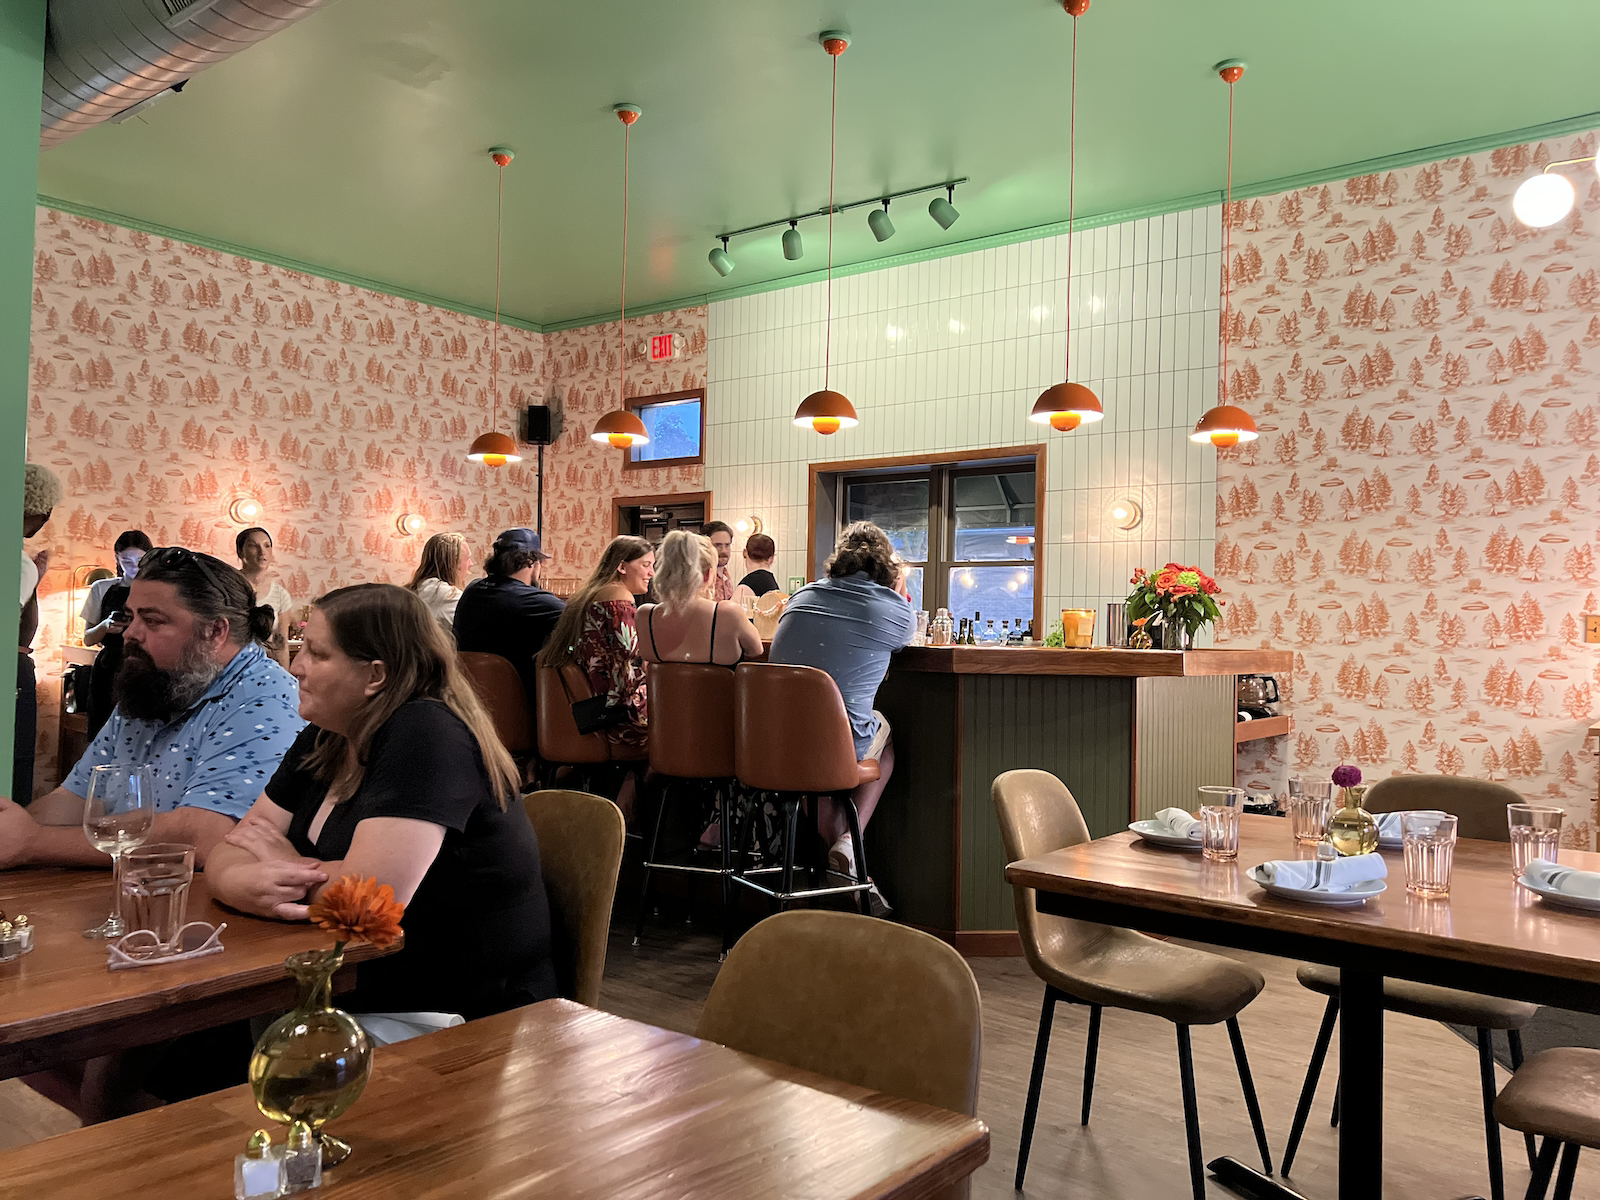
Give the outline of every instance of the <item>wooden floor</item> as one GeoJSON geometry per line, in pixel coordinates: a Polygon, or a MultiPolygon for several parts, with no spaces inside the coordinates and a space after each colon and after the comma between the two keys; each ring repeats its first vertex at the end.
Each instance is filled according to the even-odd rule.
{"type": "MultiPolygon", "coordinates": [[[[1157,1019],[1108,1011],[1104,1016],[1093,1122],[1087,1129],[1076,1122],[1086,1012],[1071,1006],[1060,1006],[1025,1194],[1062,1200],[1172,1200],[1187,1197],[1185,1144],[1172,1027],[1157,1019]]],[[[1389,1200],[1444,1200],[1488,1194],[1474,1049],[1438,1024],[1392,1015],[1387,1021],[1386,1194],[1389,1200]]],[[[1042,990],[1021,959],[973,959],[984,1001],[985,1043],[979,1114],[994,1134],[991,1159],[974,1179],[973,1195],[981,1200],[1015,1197],[1011,1187],[1023,1103],[1042,990]]],[[[630,947],[630,930],[614,933],[602,1002],[608,1011],[690,1033],[717,970],[715,937],[675,924],[652,927],[641,949],[630,947]]],[[[1295,984],[1291,962],[1241,954],[1267,974],[1268,989],[1241,1017],[1275,1159],[1280,1157],[1323,1002],[1295,984]]],[[[1225,1032],[1220,1026],[1195,1031],[1196,1066],[1206,1159],[1225,1154],[1253,1163],[1253,1142],[1225,1032]]],[[[1311,1200],[1333,1200],[1336,1133],[1326,1122],[1334,1084],[1327,1074],[1290,1183],[1311,1200]]],[[[72,1128],[73,1119],[12,1080],[0,1084],[0,1148],[72,1128]]],[[[1520,1139],[1504,1136],[1508,1197],[1522,1196],[1528,1176],[1520,1139]]],[[[1575,1198],[1600,1200],[1600,1154],[1590,1153],[1581,1166],[1575,1198]]],[[[1234,1195],[1212,1183],[1210,1196],[1234,1195]]]]}

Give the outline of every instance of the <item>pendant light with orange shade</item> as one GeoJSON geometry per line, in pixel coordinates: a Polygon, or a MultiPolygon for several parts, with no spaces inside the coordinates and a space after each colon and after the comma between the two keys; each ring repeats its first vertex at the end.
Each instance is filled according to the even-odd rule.
{"type": "Polygon", "coordinates": [[[830,435],[845,427],[855,427],[858,423],[857,413],[850,401],[841,393],[830,389],[831,339],[831,274],[833,250],[835,160],[838,61],[849,44],[849,37],[840,31],[826,31],[819,36],[822,47],[832,60],[832,98],[830,112],[830,169],[828,214],[829,218],[826,296],[824,377],[824,388],[807,396],[796,410],[793,421],[796,426],[809,427],[819,434],[830,435]]]}
{"type": "Polygon", "coordinates": [[[522,459],[513,437],[498,431],[498,381],[502,247],[503,182],[504,170],[514,159],[513,151],[503,147],[495,147],[488,152],[497,169],[497,225],[495,291],[495,313],[491,349],[491,428],[472,443],[467,456],[469,461],[496,468],[522,459]]]}
{"type": "Polygon", "coordinates": [[[1222,272],[1223,293],[1219,323],[1220,348],[1219,403],[1201,416],[1190,436],[1191,441],[1224,449],[1258,439],[1259,433],[1253,418],[1242,408],[1229,402],[1228,352],[1231,339],[1231,234],[1233,214],[1231,197],[1234,129],[1234,86],[1243,75],[1246,65],[1242,60],[1228,60],[1216,65],[1217,75],[1228,84],[1229,94],[1227,179],[1223,215],[1225,238],[1222,272]]]}
{"type": "Polygon", "coordinates": [[[591,441],[622,449],[649,444],[649,432],[638,414],[626,407],[625,376],[627,356],[626,322],[626,273],[628,246],[629,188],[629,155],[632,126],[643,113],[638,104],[618,103],[612,109],[624,127],[624,168],[622,246],[621,297],[619,316],[619,371],[618,408],[601,416],[590,433],[591,441]]]}
{"type": "MultiPolygon", "coordinates": [[[[1049,425],[1053,430],[1066,432],[1104,418],[1102,402],[1087,386],[1069,381],[1053,385],[1040,394],[1029,415],[1030,422],[1049,425]]],[[[1071,70],[1069,90],[1069,213],[1067,233],[1066,308],[1066,342],[1064,375],[1070,380],[1073,234],[1075,209],[1076,64],[1077,60],[1078,20],[1090,8],[1090,0],[1063,0],[1063,8],[1073,19],[1071,70]]]]}

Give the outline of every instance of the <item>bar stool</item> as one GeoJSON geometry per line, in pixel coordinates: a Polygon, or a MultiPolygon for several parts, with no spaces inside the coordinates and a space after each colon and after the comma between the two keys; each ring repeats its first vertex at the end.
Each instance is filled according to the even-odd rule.
{"type": "Polygon", "coordinates": [[[744,662],[735,669],[735,769],[740,784],[751,792],[776,794],[785,811],[784,861],[781,866],[746,870],[744,858],[760,797],[743,822],[731,881],[770,897],[782,912],[794,900],[854,894],[867,914],[869,884],[862,836],[851,792],[859,785],[879,778],[878,760],[857,761],[849,718],[834,679],[815,667],[744,662]],[[853,844],[856,875],[854,881],[822,864],[823,886],[796,889],[794,878],[802,800],[830,795],[843,807],[853,844]],[[777,888],[768,888],[754,877],[781,876],[777,888]],[[836,875],[847,882],[835,885],[830,880],[836,875]]]}
{"type": "Polygon", "coordinates": [[[572,703],[593,696],[586,674],[576,664],[570,663],[560,668],[536,666],[536,705],[535,712],[538,752],[545,769],[545,786],[551,785],[556,767],[576,766],[578,779],[591,791],[596,790],[588,785],[599,767],[613,766],[625,771],[630,764],[646,762],[648,750],[616,744],[602,733],[583,734],[578,731],[571,710],[572,703]]]}
{"type": "Polygon", "coordinates": [[[534,718],[522,681],[513,664],[503,656],[479,652],[459,652],[458,660],[473,689],[489,713],[499,739],[521,770],[524,781],[537,763],[537,746],[534,718]]]}
{"type": "Polygon", "coordinates": [[[640,946],[656,870],[717,876],[722,890],[723,958],[731,947],[733,798],[736,771],[734,741],[735,683],[733,669],[712,664],[652,663],[648,665],[649,763],[661,786],[653,835],[644,861],[640,903],[633,946],[640,946]],[[720,866],[712,867],[661,859],[660,844],[668,807],[675,796],[687,794],[693,800],[709,794],[720,801],[720,866]]]}
{"type": "Polygon", "coordinates": [[[1544,1139],[1534,1163],[1526,1200],[1542,1200],[1556,1164],[1557,1151],[1561,1152],[1554,1200],[1570,1200],[1581,1148],[1600,1148],[1600,1049],[1564,1047],[1543,1051],[1527,1061],[1513,1076],[1495,1101],[1494,1112],[1500,1123],[1522,1132],[1531,1141],[1536,1136],[1544,1139]]]}
{"type": "MultiPolygon", "coordinates": [[[[1500,1128],[1495,1116],[1494,1031],[1505,1031],[1514,1073],[1522,1066],[1521,1031],[1538,1011],[1538,1005],[1401,979],[1384,978],[1384,1010],[1476,1029],[1488,1169],[1492,1200],[1505,1200],[1500,1128]]],[[[1366,806],[1377,813],[1436,808],[1457,815],[1462,837],[1505,842],[1510,839],[1505,805],[1523,802],[1518,793],[1498,783],[1452,776],[1404,775],[1382,779],[1366,791],[1366,806]]],[[[1282,1174],[1290,1174],[1314,1097],[1340,1007],[1339,970],[1318,964],[1304,964],[1297,971],[1297,981],[1306,988],[1329,997],[1310,1060],[1284,1154],[1282,1174]]],[[[1531,1135],[1525,1139],[1530,1166],[1536,1159],[1531,1135]]],[[[1340,1110],[1337,1089],[1330,1123],[1337,1125],[1340,1110]]]]}
{"type": "MultiPolygon", "coordinates": [[[[1205,1200],[1205,1180],[1189,1027],[1225,1022],[1264,1170],[1271,1174],[1270,1155],[1257,1096],[1237,1016],[1265,987],[1264,977],[1253,968],[1223,956],[1160,940],[1131,930],[1041,914],[1032,888],[1013,886],[1020,940],[1030,966],[1046,985],[1024,1116],[1014,1188],[1023,1188],[1056,1005],[1062,1000],[1088,1005],[1090,1012],[1080,1124],[1089,1123],[1102,1008],[1110,1007],[1151,1014],[1173,1022],[1176,1034],[1193,1200],[1205,1200]]],[[[1008,862],[1034,858],[1091,840],[1080,810],[1067,787],[1049,772],[1023,769],[1006,772],[992,782],[992,797],[1008,862]]]]}

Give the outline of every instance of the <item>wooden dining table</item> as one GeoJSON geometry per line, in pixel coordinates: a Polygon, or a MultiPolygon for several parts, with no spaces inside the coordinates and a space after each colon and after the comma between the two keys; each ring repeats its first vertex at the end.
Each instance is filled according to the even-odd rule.
{"type": "MultiPolygon", "coordinates": [[[[375,1050],[371,1081],[353,1108],[329,1127],[354,1148],[348,1161],[325,1173],[321,1192],[332,1200],[549,1197],[565,1200],[802,1200],[930,1197],[967,1176],[988,1158],[989,1133],[975,1118],[878,1093],[562,1000],[551,1000],[375,1050]]],[[[244,1086],[78,1130],[0,1154],[0,1200],[166,1200],[229,1196],[234,1159],[263,1120],[244,1086]]]]}
{"type": "MultiPolygon", "coordinates": [[[[241,1019],[287,1010],[296,1000],[296,985],[284,968],[284,959],[295,952],[329,947],[329,935],[305,923],[287,923],[247,916],[222,907],[211,898],[203,873],[197,874],[190,891],[187,919],[225,925],[222,953],[185,961],[109,971],[106,941],[84,938],[82,931],[105,920],[113,894],[109,871],[31,868],[0,872],[0,913],[27,915],[35,931],[35,949],[18,959],[0,964],[0,1080],[160,1041],[241,1019]]],[[[349,990],[355,983],[354,965],[380,953],[367,944],[353,944],[346,948],[346,965],[335,979],[335,990],[349,990]]]]}
{"type": "MultiPolygon", "coordinates": [[[[1340,1062],[1342,1096],[1339,1142],[1339,1200],[1373,1200],[1382,1195],[1383,978],[1395,977],[1600,1014],[1600,915],[1563,909],[1536,897],[1512,878],[1510,844],[1463,839],[1456,845],[1449,897],[1425,899],[1407,893],[1400,851],[1382,850],[1388,868],[1387,891],[1357,906],[1335,907],[1275,898],[1258,886],[1246,871],[1264,861],[1314,857],[1313,849],[1296,846],[1286,818],[1243,814],[1237,861],[1207,862],[1198,850],[1164,849],[1124,832],[1007,866],[1007,881],[1035,889],[1041,912],[1330,965],[1340,970],[1340,1062]]],[[[1600,871],[1600,854],[1563,849],[1559,860],[1579,869],[1600,871]]]]}

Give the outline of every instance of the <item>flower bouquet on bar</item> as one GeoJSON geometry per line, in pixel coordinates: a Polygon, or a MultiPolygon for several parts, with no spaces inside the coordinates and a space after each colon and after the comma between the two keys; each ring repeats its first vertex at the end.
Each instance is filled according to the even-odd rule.
{"type": "Polygon", "coordinates": [[[1161,649],[1187,649],[1198,630],[1216,621],[1220,617],[1219,602],[1213,598],[1220,590],[1216,581],[1197,568],[1169,562],[1156,573],[1138,568],[1130,581],[1135,587],[1126,600],[1126,618],[1133,623],[1143,621],[1161,626],[1161,649]]]}

